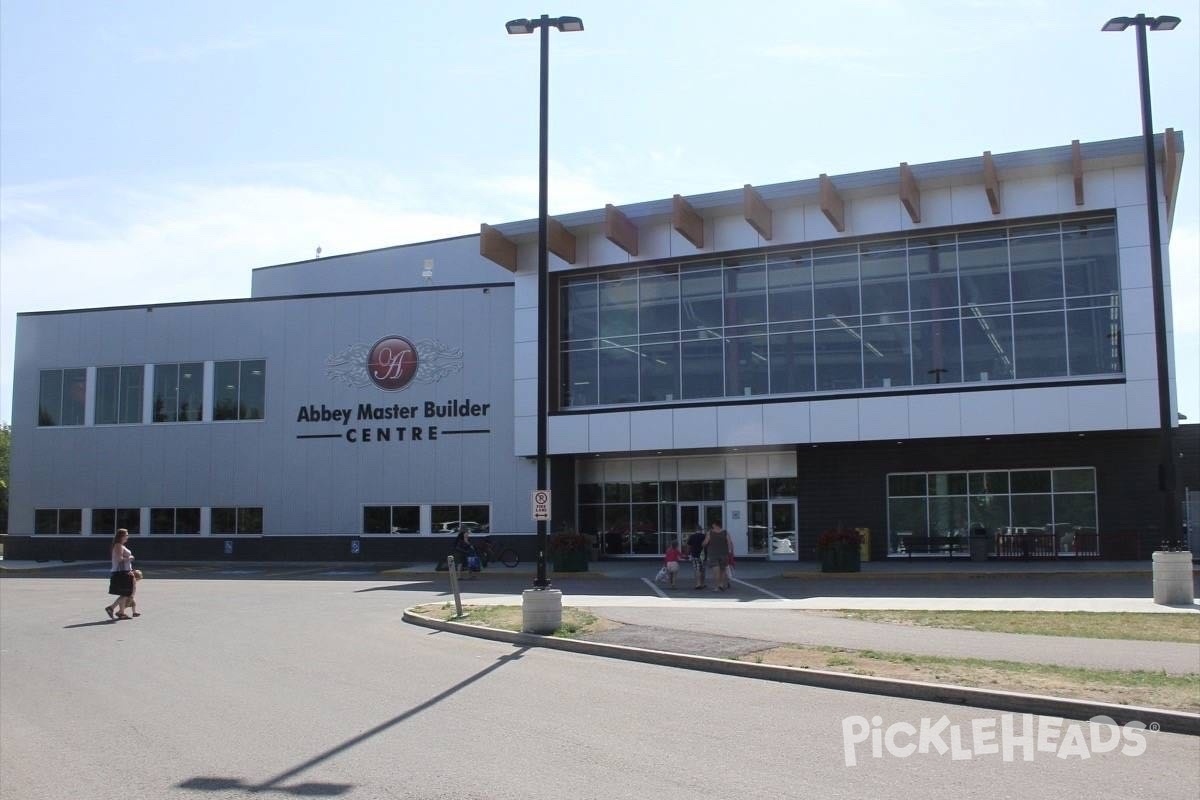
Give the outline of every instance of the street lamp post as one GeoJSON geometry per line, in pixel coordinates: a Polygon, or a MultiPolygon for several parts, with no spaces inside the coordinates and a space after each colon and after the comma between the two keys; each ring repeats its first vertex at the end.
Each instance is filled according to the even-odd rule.
{"type": "MultiPolygon", "coordinates": [[[[562,17],[552,18],[544,14],[536,19],[516,19],[505,23],[508,34],[529,34],[540,28],[539,181],[538,250],[538,303],[537,428],[537,490],[548,489],[547,471],[548,335],[549,286],[548,269],[548,202],[547,198],[548,146],[548,81],[549,63],[548,56],[549,30],[552,26],[563,32],[583,31],[582,21],[576,17],[562,17]]],[[[537,571],[533,587],[546,590],[550,585],[546,571],[547,520],[537,520],[537,571]]]]}
{"type": "Polygon", "coordinates": [[[1172,31],[1180,22],[1180,18],[1171,16],[1147,17],[1144,13],[1133,17],[1117,17],[1110,20],[1101,28],[1105,32],[1119,32],[1133,26],[1136,34],[1143,134],[1145,175],[1154,308],[1160,430],[1160,452],[1159,481],[1164,503],[1164,540],[1175,541],[1180,536],[1179,507],[1176,497],[1176,475],[1172,425],[1174,414],[1171,406],[1165,310],[1166,302],[1162,262],[1155,151],[1153,136],[1146,38],[1146,31],[1172,31]]]}

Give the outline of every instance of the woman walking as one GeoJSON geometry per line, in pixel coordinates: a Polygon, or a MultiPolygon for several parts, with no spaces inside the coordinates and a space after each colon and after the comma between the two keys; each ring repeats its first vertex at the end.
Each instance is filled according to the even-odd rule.
{"type": "Polygon", "coordinates": [[[719,523],[714,521],[710,525],[709,531],[704,540],[703,544],[706,549],[708,565],[717,568],[715,591],[727,591],[730,587],[728,571],[729,560],[733,550],[733,546],[731,538],[727,531],[719,523]]]}
{"type": "MultiPolygon", "coordinates": [[[[132,564],[134,556],[125,544],[129,535],[127,529],[122,528],[117,530],[113,538],[111,548],[111,570],[109,588],[109,595],[117,595],[117,600],[104,608],[110,619],[131,619],[125,612],[126,608],[134,605],[133,597],[136,585],[132,564]]],[[[141,616],[135,610],[133,616],[141,616]]]]}

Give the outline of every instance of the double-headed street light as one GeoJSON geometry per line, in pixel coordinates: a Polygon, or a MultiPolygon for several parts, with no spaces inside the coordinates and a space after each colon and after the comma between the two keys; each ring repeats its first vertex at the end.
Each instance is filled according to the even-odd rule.
{"type": "Polygon", "coordinates": [[[1144,150],[1144,160],[1154,308],[1160,430],[1160,452],[1159,481],[1164,503],[1164,539],[1173,542],[1180,537],[1180,511],[1176,493],[1176,475],[1172,425],[1175,414],[1171,406],[1165,307],[1166,301],[1161,252],[1161,242],[1156,170],[1147,57],[1146,31],[1169,31],[1177,27],[1181,20],[1173,16],[1147,17],[1144,13],[1133,17],[1117,17],[1110,20],[1101,28],[1105,32],[1120,32],[1134,26],[1136,34],[1144,150]]]}
{"type": "MultiPolygon", "coordinates": [[[[529,34],[540,28],[539,214],[538,219],[538,295],[537,442],[537,490],[547,490],[547,446],[548,358],[547,354],[548,338],[549,283],[548,274],[548,214],[547,191],[548,133],[548,54],[549,30],[552,26],[563,32],[583,31],[582,21],[576,17],[562,17],[552,18],[544,14],[536,19],[516,19],[505,23],[508,34],[529,34]]],[[[537,523],[537,571],[534,586],[539,589],[549,588],[550,583],[546,576],[547,520],[539,519],[537,523]]]]}

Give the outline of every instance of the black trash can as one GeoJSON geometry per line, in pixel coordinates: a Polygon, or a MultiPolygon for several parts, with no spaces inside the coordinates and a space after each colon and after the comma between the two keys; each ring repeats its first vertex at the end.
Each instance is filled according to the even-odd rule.
{"type": "Polygon", "coordinates": [[[982,562],[988,559],[990,547],[990,538],[985,528],[981,525],[976,525],[971,529],[970,544],[970,557],[973,562],[982,562]]]}

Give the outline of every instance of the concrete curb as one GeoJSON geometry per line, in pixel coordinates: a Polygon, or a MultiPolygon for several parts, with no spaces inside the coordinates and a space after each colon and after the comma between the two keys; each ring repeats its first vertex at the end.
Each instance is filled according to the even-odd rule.
{"type": "Polygon", "coordinates": [[[1200,736],[1200,714],[1153,708],[1120,705],[1093,701],[892,679],[754,663],[516,632],[424,617],[407,608],[402,621],[419,626],[522,646],[542,647],[576,653],[761,680],[768,680],[822,688],[984,708],[1017,713],[1027,713],[1081,720],[1103,715],[1113,719],[1119,725],[1137,721],[1161,731],[1200,736]]]}

